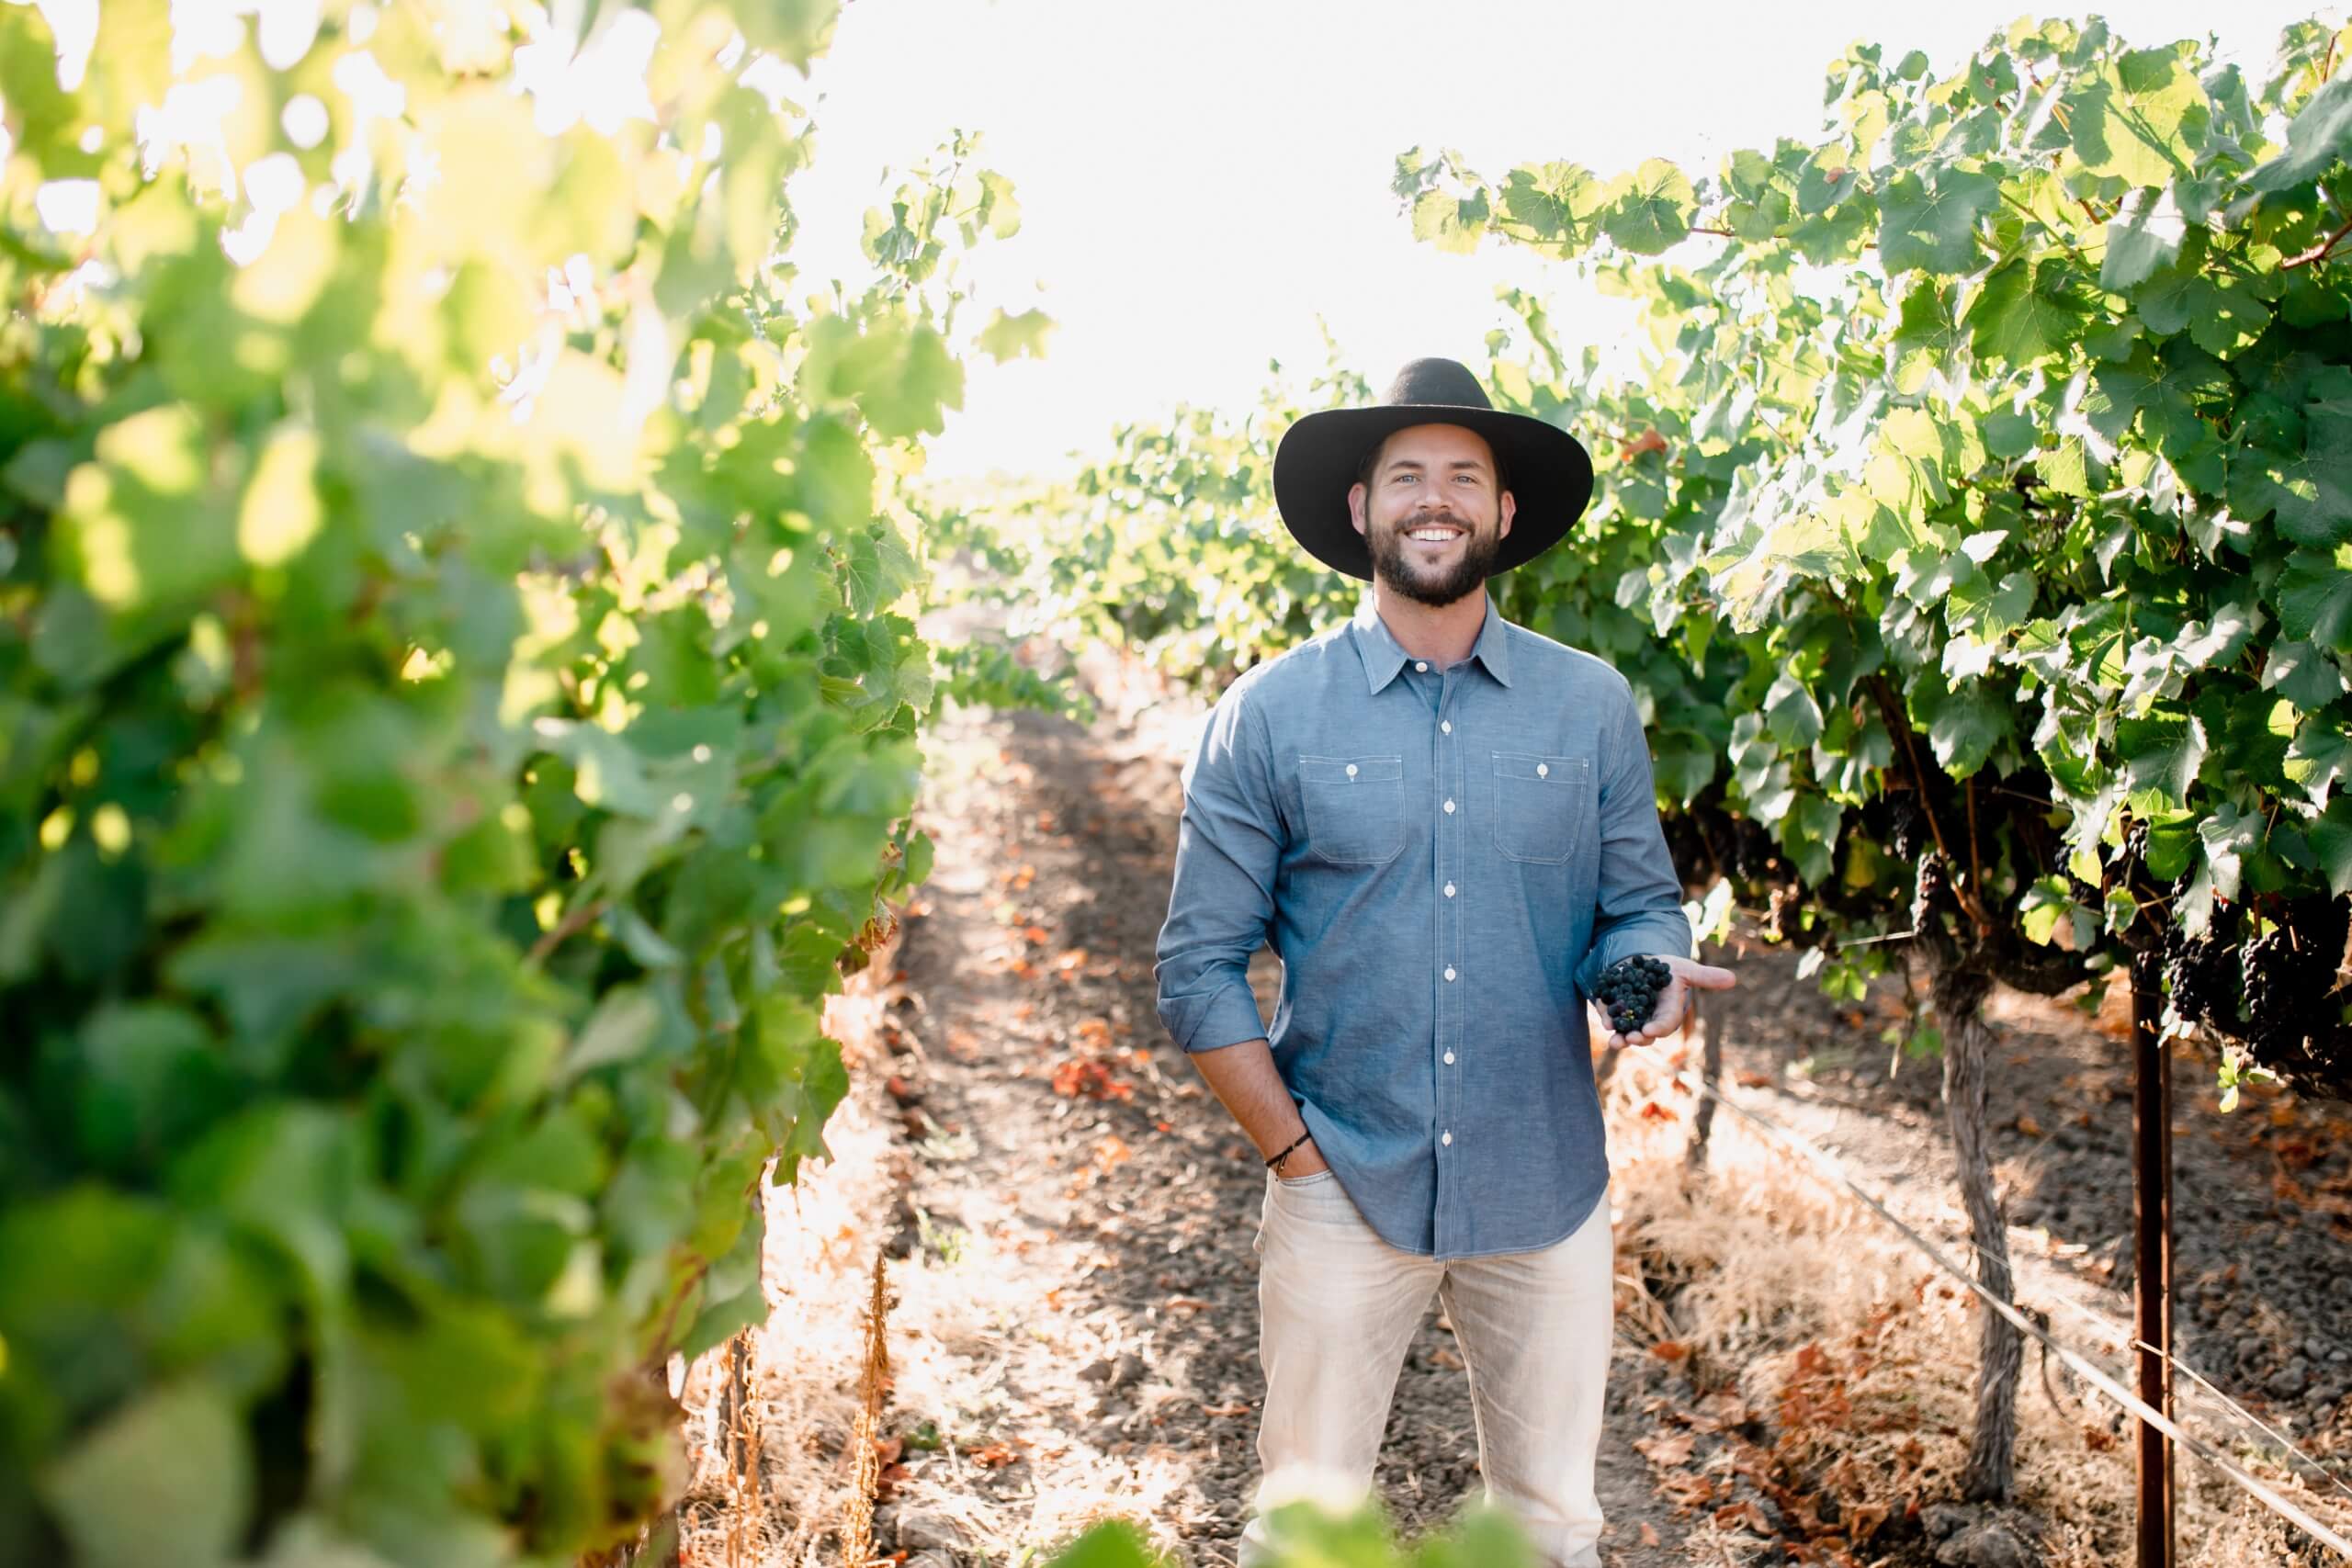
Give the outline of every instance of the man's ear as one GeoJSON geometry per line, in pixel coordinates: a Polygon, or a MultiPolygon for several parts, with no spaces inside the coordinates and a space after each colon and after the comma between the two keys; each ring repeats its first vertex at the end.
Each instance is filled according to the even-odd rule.
{"type": "Polygon", "coordinates": [[[1506,537],[1510,530],[1516,509],[1515,495],[1508,489],[1500,493],[1499,499],[1498,540],[1506,537]]]}
{"type": "Polygon", "coordinates": [[[1368,520],[1366,507],[1368,493],[1367,486],[1360,482],[1351,486],[1348,493],[1348,502],[1352,524],[1356,532],[1361,536],[1366,534],[1368,520]]]}

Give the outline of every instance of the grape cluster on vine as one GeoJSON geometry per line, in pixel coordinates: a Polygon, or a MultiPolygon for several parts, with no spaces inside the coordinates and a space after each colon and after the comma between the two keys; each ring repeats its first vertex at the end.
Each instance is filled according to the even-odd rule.
{"type": "Polygon", "coordinates": [[[1890,824],[1887,834],[1888,846],[1898,860],[1913,861],[1923,845],[1923,834],[1928,819],[1916,802],[1907,795],[1894,798],[1890,809],[1890,824]]]}

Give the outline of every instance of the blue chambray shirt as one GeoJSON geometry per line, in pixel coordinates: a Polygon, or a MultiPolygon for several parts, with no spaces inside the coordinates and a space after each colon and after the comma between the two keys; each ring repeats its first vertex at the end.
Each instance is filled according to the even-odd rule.
{"type": "Polygon", "coordinates": [[[1632,953],[1690,955],[1692,937],[1657,812],[1650,759],[1631,687],[1608,663],[1504,621],[1490,601],[1470,659],[1443,670],[1408,659],[1367,597],[1355,618],[1247,672],[1220,698],[1185,778],[1170,910],[1158,943],[1159,1014],[1179,1046],[1192,1054],[1267,1037],[1278,1069],[1338,1180],[1376,1233],[1397,1248],[1442,1259],[1540,1248],[1570,1235],[1605,1196],[1610,1173],[1583,1000],[1606,965],[1632,953]],[[1245,971],[1262,942],[1283,961],[1272,1028],[1262,1023],[1245,971]]]}

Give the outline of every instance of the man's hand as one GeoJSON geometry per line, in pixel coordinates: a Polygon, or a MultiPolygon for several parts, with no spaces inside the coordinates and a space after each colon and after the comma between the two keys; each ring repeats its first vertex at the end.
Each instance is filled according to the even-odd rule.
{"type": "Polygon", "coordinates": [[[1611,1049],[1629,1043],[1645,1044],[1677,1032],[1684,1021],[1690,994],[1694,989],[1715,990],[1730,989],[1736,985],[1736,976],[1729,969],[1701,964],[1687,958],[1662,954],[1655,955],[1668,967],[1672,977],[1658,998],[1650,1021],[1629,1035],[1611,1029],[1605,1043],[1611,1049]]]}

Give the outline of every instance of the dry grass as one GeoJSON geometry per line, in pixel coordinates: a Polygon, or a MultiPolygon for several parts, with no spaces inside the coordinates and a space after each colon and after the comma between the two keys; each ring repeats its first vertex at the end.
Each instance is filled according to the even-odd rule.
{"type": "MultiPolygon", "coordinates": [[[[682,1563],[698,1568],[838,1568],[860,1490],[860,1447],[853,1438],[861,1416],[874,1269],[902,1160],[869,1092],[860,1088],[841,1106],[824,1131],[832,1159],[809,1165],[790,1190],[763,1189],[769,1213],[763,1275],[772,1309],[768,1323],[701,1357],[683,1376],[690,1477],[681,1509],[682,1563]],[[737,1381],[743,1397],[729,1399],[729,1380],[737,1381]]],[[[826,1032],[842,1043],[854,1082],[872,1078],[886,998],[879,984],[893,967],[894,951],[886,947],[826,1010],[826,1032]]]]}
{"type": "MultiPolygon", "coordinates": [[[[1846,1503],[1902,1507],[1956,1499],[1973,1420],[1980,1304],[1861,1205],[1730,1116],[1716,1117],[1706,1171],[1691,1177],[1683,1159],[1695,1098],[1646,1058],[1623,1063],[1609,1087],[1623,1327],[1642,1338],[1671,1338],[1689,1348],[1700,1386],[1720,1378],[1774,1427],[1773,1468],[1785,1482],[1819,1482],[1846,1503]],[[1662,1323],[1657,1295],[1670,1301],[1671,1321],[1662,1323]]],[[[2132,1561],[2133,1478],[2129,1427],[2099,1395],[2051,1362],[2055,1405],[2030,1345],[2019,1409],[2018,1503],[2051,1524],[2046,1560],[2054,1568],[2120,1568],[2132,1561]]],[[[2299,1568],[2326,1556],[2268,1510],[2209,1467],[2183,1455],[2177,1516],[2183,1559],[2205,1568],[2299,1568]]],[[[2240,1462],[2335,1529],[2352,1523],[2343,1498],[2312,1492],[2278,1466],[2241,1451],[2240,1462]]],[[[2110,1357],[2090,1357],[2129,1383],[2129,1371],[2110,1357]]],[[[2058,1337],[2092,1352],[2061,1318],[2058,1337]]],[[[1714,1527],[1704,1524],[1692,1539],[1704,1552],[1714,1527]]]]}

